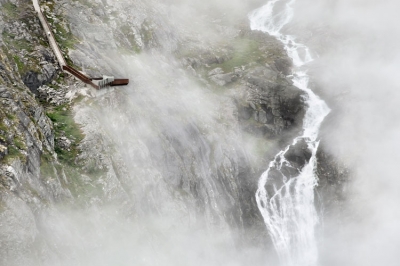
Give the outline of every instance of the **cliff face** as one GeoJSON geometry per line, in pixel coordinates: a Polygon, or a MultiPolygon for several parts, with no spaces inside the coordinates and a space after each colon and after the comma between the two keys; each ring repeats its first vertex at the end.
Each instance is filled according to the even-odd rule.
{"type": "MultiPolygon", "coordinates": [[[[133,261],[139,260],[157,244],[161,259],[172,251],[166,248],[168,242],[184,247],[188,238],[207,243],[209,239],[201,234],[219,236],[223,245],[261,246],[267,245],[265,228],[254,199],[258,178],[273,155],[301,130],[304,108],[302,93],[285,77],[290,71],[291,63],[280,44],[272,37],[250,31],[244,18],[246,13],[262,3],[255,1],[243,5],[241,10],[222,12],[225,6],[214,5],[212,10],[186,0],[161,3],[157,1],[48,1],[41,6],[57,33],[58,41],[68,61],[94,76],[105,74],[131,78],[131,86],[95,92],[59,72],[30,1],[1,1],[2,34],[0,76],[0,159],[1,261],[5,265],[12,260],[18,265],[52,265],[62,262],[66,265],[89,262],[103,265],[110,256],[91,256],[109,245],[115,245],[110,251],[116,257],[116,246],[133,261]],[[126,254],[130,241],[139,251],[135,259],[126,254]],[[110,240],[121,237],[121,242],[110,240]]],[[[201,244],[197,251],[205,249],[201,244]]]]}
{"type": "Polygon", "coordinates": [[[43,106],[38,100],[38,87],[43,84],[50,83],[56,74],[56,68],[52,54],[45,42],[45,37],[30,1],[1,1],[1,29],[2,33],[0,41],[0,106],[0,199],[1,213],[0,218],[1,230],[0,234],[1,252],[0,265],[10,265],[15,258],[22,265],[29,259],[40,236],[38,229],[38,221],[43,210],[58,202],[67,201],[71,198],[71,194],[65,185],[65,177],[55,171],[56,156],[54,152],[54,127],[43,106]],[[46,157],[55,162],[48,165],[47,172],[42,167],[46,157]]]}

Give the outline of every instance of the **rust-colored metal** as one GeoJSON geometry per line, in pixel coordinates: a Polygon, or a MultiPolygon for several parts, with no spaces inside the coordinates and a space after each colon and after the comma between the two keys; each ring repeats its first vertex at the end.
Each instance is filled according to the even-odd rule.
{"type": "Polygon", "coordinates": [[[49,41],[50,46],[53,50],[62,69],[70,73],[83,82],[90,85],[98,90],[105,87],[110,86],[119,86],[128,85],[130,79],[114,79],[114,77],[105,77],[101,78],[101,77],[92,78],[88,77],[79,71],[70,66],[68,66],[64,58],[60,48],[57,42],[50,25],[47,20],[40,7],[38,0],[33,0],[34,7],[38,14],[41,23],[44,30],[49,41]],[[99,81],[99,85],[92,82],[94,80],[99,81]]]}
{"type": "MultiPolygon", "coordinates": [[[[79,79],[83,82],[92,86],[96,89],[100,89],[100,87],[92,82],[94,80],[103,80],[103,78],[92,78],[88,77],[79,71],[70,66],[66,65],[64,65],[63,68],[63,70],[67,71],[79,79]]],[[[115,79],[114,81],[109,84],[109,86],[121,86],[128,85],[129,83],[129,79],[115,79]]]]}
{"type": "Polygon", "coordinates": [[[92,86],[96,89],[99,89],[99,86],[93,83],[91,79],[77,70],[71,67],[72,66],[65,65],[64,67],[63,65],[63,70],[67,71],[79,79],[83,82],[92,86]]]}
{"type": "Polygon", "coordinates": [[[121,86],[128,85],[129,83],[129,79],[115,79],[111,84],[110,82],[110,86],[121,86]]]}

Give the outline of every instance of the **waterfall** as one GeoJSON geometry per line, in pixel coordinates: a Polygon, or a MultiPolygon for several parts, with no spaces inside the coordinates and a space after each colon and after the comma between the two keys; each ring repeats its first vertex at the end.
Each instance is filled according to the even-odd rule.
{"type": "Polygon", "coordinates": [[[282,42],[288,55],[293,61],[294,66],[292,80],[295,86],[305,92],[305,102],[308,107],[304,118],[302,135],[295,138],[291,144],[277,154],[267,169],[260,178],[256,195],[257,204],[282,264],[286,266],[315,266],[318,262],[318,252],[314,233],[314,229],[319,220],[314,204],[314,189],[318,182],[316,174],[316,155],[319,143],[317,139],[320,125],[330,110],[326,104],[308,88],[309,77],[305,68],[306,64],[313,60],[308,47],[296,41],[294,36],[286,35],[281,32],[282,28],[291,21],[294,13],[293,6],[296,0],[271,0],[265,5],[249,14],[251,29],[265,32],[275,37],[282,42]],[[301,141],[305,142],[311,155],[309,160],[296,176],[289,176],[282,168],[291,166],[285,156],[291,145],[295,145],[301,141]]]}

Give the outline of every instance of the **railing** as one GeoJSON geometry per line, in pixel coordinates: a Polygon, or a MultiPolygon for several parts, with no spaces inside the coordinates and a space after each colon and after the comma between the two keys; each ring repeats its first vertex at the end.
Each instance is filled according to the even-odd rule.
{"type": "Polygon", "coordinates": [[[63,70],[68,72],[70,73],[79,79],[83,82],[92,86],[97,89],[99,89],[99,86],[93,83],[91,79],[77,70],[70,66],[66,65],[64,65],[63,68],[63,70]]]}
{"type": "Polygon", "coordinates": [[[114,79],[114,77],[92,78],[88,77],[79,71],[68,65],[67,64],[63,56],[60,48],[57,43],[56,39],[46,18],[41,10],[38,0],[32,0],[34,7],[37,12],[42,25],[48,39],[50,45],[53,50],[62,70],[68,72],[86,84],[88,84],[97,89],[103,88],[109,86],[121,86],[129,84],[129,79],[114,79]],[[98,85],[92,82],[94,80],[99,80],[98,85]]]}
{"type": "Polygon", "coordinates": [[[43,13],[37,0],[32,1],[36,1],[37,5],[34,4],[35,8],[38,13],[39,19],[45,31],[46,36],[49,40],[49,43],[55,54],[58,61],[60,65],[60,67],[62,67],[67,64],[62,54],[61,50],[56,41],[55,37],[47,20],[43,13]],[[50,37],[49,35],[50,32],[50,37]]]}

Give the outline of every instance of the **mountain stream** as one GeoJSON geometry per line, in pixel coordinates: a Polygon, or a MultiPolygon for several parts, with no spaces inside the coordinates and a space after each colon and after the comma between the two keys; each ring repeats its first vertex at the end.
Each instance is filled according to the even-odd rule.
{"type": "Polygon", "coordinates": [[[294,85],[305,92],[305,102],[308,107],[304,118],[302,135],[295,138],[292,143],[278,153],[270,163],[268,168],[259,179],[258,189],[256,193],[256,201],[281,262],[285,266],[316,266],[318,262],[318,251],[314,231],[319,219],[314,204],[314,189],[318,182],[318,178],[315,173],[317,161],[316,155],[319,144],[318,133],[321,124],[330,111],[325,102],[321,99],[308,87],[309,77],[305,68],[307,64],[313,60],[308,47],[296,41],[295,36],[283,34],[282,30],[293,18],[295,0],[271,0],[265,5],[249,14],[251,29],[265,32],[275,37],[282,42],[288,55],[293,61],[293,72],[291,76],[294,85]],[[291,176],[286,172],[281,170],[285,167],[294,167],[285,157],[290,148],[301,141],[306,143],[311,156],[310,158],[296,176],[291,176]]]}

